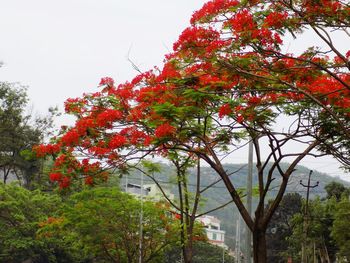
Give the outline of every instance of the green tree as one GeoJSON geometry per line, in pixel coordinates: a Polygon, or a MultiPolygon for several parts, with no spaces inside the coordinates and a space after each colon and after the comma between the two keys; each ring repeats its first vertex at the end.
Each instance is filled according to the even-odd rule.
{"type": "Polygon", "coordinates": [[[288,248],[287,255],[292,255],[294,260],[299,261],[301,260],[301,248],[305,235],[304,231],[307,231],[306,236],[306,245],[307,257],[310,261],[315,257],[320,260],[334,262],[336,254],[338,249],[333,238],[332,239],[331,233],[333,221],[333,216],[335,205],[335,201],[334,199],[323,201],[319,198],[309,201],[309,217],[307,230],[304,230],[306,218],[303,213],[299,213],[295,214],[291,221],[293,225],[293,232],[291,236],[287,238],[288,242],[288,248]]]}
{"type": "Polygon", "coordinates": [[[75,262],[75,257],[68,251],[70,250],[62,240],[52,239],[49,241],[38,238],[36,233],[39,229],[39,223],[46,220],[50,214],[54,214],[56,209],[60,206],[61,202],[60,198],[56,195],[43,194],[39,190],[33,191],[29,191],[15,184],[11,184],[5,185],[1,182],[0,189],[0,262],[14,263],[29,260],[33,262],[75,262]]]}
{"type": "MultiPolygon", "coordinates": [[[[216,246],[204,241],[195,241],[193,244],[193,254],[192,263],[203,263],[201,262],[209,263],[214,263],[223,262],[223,258],[225,263],[232,263],[236,262],[234,257],[228,255],[227,251],[224,251],[222,247],[216,246]]],[[[168,263],[181,262],[181,248],[178,246],[173,246],[168,250],[166,254],[164,263],[168,263]]]]}
{"type": "Polygon", "coordinates": [[[25,187],[30,188],[36,174],[40,171],[41,163],[31,152],[32,147],[42,141],[47,132],[49,132],[53,125],[53,119],[57,114],[57,109],[50,109],[50,115],[43,117],[33,117],[30,113],[26,113],[28,102],[27,92],[25,88],[16,84],[4,82],[0,82],[0,175],[5,183],[10,179],[16,179],[22,182],[25,187]]]}
{"type": "Polygon", "coordinates": [[[336,204],[336,207],[334,215],[334,220],[331,235],[334,239],[336,243],[339,248],[339,253],[338,255],[340,262],[348,262],[350,259],[350,224],[349,226],[350,218],[350,202],[348,197],[343,197],[340,202],[336,204]]]}
{"type": "Polygon", "coordinates": [[[327,193],[327,199],[334,198],[338,201],[340,201],[343,194],[348,195],[348,197],[350,193],[350,189],[347,188],[342,184],[338,182],[332,181],[325,186],[325,189],[327,193]]]}
{"type": "MultiPolygon", "coordinates": [[[[80,250],[84,257],[97,262],[126,262],[131,263],[139,261],[140,221],[141,205],[140,201],[128,194],[120,192],[118,189],[99,187],[100,188],[89,189],[73,195],[66,202],[59,216],[44,224],[40,232],[40,236],[46,237],[63,238],[70,241],[71,245],[80,250]]],[[[169,245],[178,240],[178,224],[174,223],[171,213],[167,213],[167,209],[160,203],[156,204],[146,201],[142,204],[142,262],[163,262],[163,257],[164,251],[169,245]]]]}
{"type": "Polygon", "coordinates": [[[280,204],[272,218],[268,226],[266,240],[267,238],[267,254],[268,262],[274,263],[281,262],[286,262],[287,253],[282,253],[288,251],[288,244],[286,241],[287,238],[292,235],[294,226],[291,221],[294,215],[301,212],[302,206],[302,197],[297,193],[287,193],[283,198],[280,204]]]}

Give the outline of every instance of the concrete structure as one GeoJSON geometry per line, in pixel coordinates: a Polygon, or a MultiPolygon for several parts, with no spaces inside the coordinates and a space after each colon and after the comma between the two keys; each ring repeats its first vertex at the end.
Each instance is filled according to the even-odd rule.
{"type": "Polygon", "coordinates": [[[127,183],[124,187],[125,192],[136,196],[140,196],[142,194],[143,196],[147,196],[149,192],[148,190],[143,187],[143,189],[141,192],[141,187],[140,185],[131,183],[127,183]]]}
{"type": "Polygon", "coordinates": [[[207,215],[205,215],[198,218],[198,220],[204,225],[205,229],[208,239],[209,243],[216,245],[217,245],[226,249],[228,248],[226,244],[224,243],[225,241],[225,231],[220,228],[221,221],[217,218],[213,216],[207,215]]]}
{"type": "MultiPolygon", "coordinates": [[[[145,184],[144,187],[145,190],[148,191],[148,198],[153,199],[151,200],[158,201],[163,200],[165,199],[163,194],[162,192],[156,184],[145,184]]],[[[174,196],[168,189],[163,187],[164,188],[162,188],[168,199],[169,198],[170,200],[174,200],[174,196]]]]}
{"type": "MultiPolygon", "coordinates": [[[[159,188],[156,184],[147,184],[143,185],[143,188],[141,193],[141,185],[130,183],[126,183],[128,184],[124,185],[125,192],[136,196],[140,196],[141,194],[142,193],[144,198],[149,199],[147,200],[158,201],[165,200],[163,194],[159,188]]],[[[170,200],[174,200],[174,196],[168,189],[164,188],[163,188],[163,190],[166,195],[170,200]]]]}

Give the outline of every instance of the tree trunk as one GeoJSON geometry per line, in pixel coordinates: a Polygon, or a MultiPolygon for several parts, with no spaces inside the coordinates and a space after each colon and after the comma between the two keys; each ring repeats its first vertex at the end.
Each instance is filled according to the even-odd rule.
{"type": "Polygon", "coordinates": [[[184,258],[184,262],[186,263],[190,263],[192,262],[193,254],[193,249],[192,244],[187,244],[185,248],[184,258]]]}
{"type": "Polygon", "coordinates": [[[253,255],[254,263],[266,263],[267,261],[267,256],[266,237],[266,230],[256,229],[253,232],[253,255]]]}

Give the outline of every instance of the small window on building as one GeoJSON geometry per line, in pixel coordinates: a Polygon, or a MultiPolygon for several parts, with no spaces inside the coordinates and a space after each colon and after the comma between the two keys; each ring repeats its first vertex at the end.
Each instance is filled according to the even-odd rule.
{"type": "Polygon", "coordinates": [[[215,233],[213,233],[213,240],[217,240],[217,234],[215,233]]]}

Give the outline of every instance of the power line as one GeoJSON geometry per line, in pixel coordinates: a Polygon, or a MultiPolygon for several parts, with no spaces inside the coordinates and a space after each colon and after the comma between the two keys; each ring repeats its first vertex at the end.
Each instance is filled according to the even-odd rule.
{"type": "MultiPolygon", "coordinates": [[[[177,184],[176,182],[160,180],[154,179],[158,182],[162,184],[178,185],[177,184]]],[[[224,186],[210,186],[210,183],[209,185],[201,185],[202,188],[211,187],[209,188],[222,189],[226,189],[226,187],[224,186]]],[[[285,191],[288,193],[290,192],[305,193],[308,191],[306,190],[289,190],[285,191]]],[[[317,190],[316,193],[328,193],[324,190],[317,190]]],[[[141,178],[131,177],[129,175],[128,179],[140,180],[139,179],[141,178]]],[[[277,192],[280,190],[276,189],[271,189],[268,191],[273,192],[277,192]]],[[[151,179],[143,179],[144,181],[151,182],[155,182],[151,179]]],[[[192,186],[194,187],[198,185],[194,184],[189,183],[188,186],[192,186]]]]}

